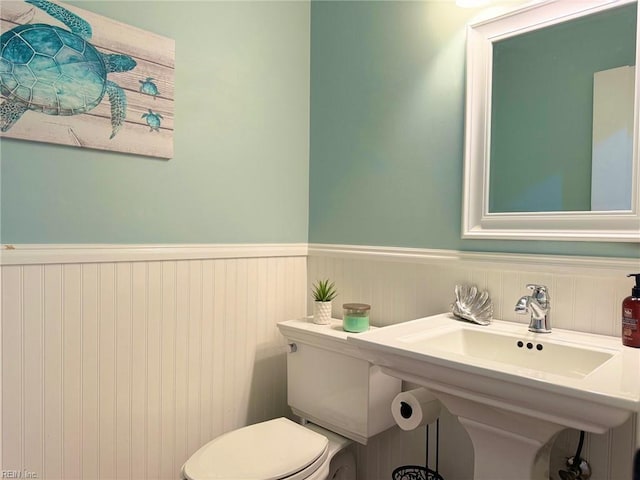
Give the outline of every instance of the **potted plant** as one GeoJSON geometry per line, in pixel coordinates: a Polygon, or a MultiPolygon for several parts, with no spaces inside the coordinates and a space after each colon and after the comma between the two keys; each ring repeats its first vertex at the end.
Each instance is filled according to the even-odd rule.
{"type": "Polygon", "coordinates": [[[328,279],[319,280],[314,284],[312,292],[314,299],[314,309],[313,322],[317,324],[329,324],[331,319],[332,305],[332,301],[337,295],[335,284],[328,279]]]}

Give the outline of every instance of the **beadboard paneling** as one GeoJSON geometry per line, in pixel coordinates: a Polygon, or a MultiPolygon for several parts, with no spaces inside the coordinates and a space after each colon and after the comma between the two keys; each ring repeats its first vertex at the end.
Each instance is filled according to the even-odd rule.
{"type": "MultiPolygon", "coordinates": [[[[528,319],[512,314],[513,304],[528,282],[548,282],[554,303],[554,326],[619,335],[619,306],[631,285],[623,274],[640,269],[640,263],[633,260],[509,255],[340,246],[310,246],[307,265],[305,245],[223,247],[87,246],[28,247],[2,252],[2,431],[2,470],[31,471],[46,479],[175,479],[184,459],[208,440],[236,427],[286,414],[286,362],[283,341],[274,323],[306,314],[307,280],[331,276],[341,291],[333,314],[340,319],[342,301],[365,301],[373,304],[372,322],[381,326],[447,310],[455,283],[473,282],[490,291],[496,303],[496,316],[526,324],[528,319]]],[[[357,447],[359,480],[388,479],[396,466],[424,462],[424,430],[404,432],[394,428],[370,440],[368,447],[357,447]]],[[[594,468],[594,480],[628,480],[637,427],[632,419],[606,435],[588,435],[584,452],[594,468]]],[[[440,436],[440,471],[447,480],[468,480],[472,467],[471,443],[455,418],[444,412],[440,436]]],[[[561,467],[564,456],[574,454],[578,432],[565,431],[556,440],[551,473],[561,467]]],[[[430,460],[435,463],[435,431],[430,429],[430,460]]]]}
{"type": "Polygon", "coordinates": [[[183,250],[179,259],[158,260],[156,250],[151,261],[103,261],[114,254],[91,249],[92,258],[79,258],[66,250],[63,263],[53,263],[54,252],[38,252],[49,259],[41,264],[31,257],[25,264],[5,261],[2,267],[2,471],[34,472],[42,479],[176,479],[183,462],[201,445],[224,432],[251,423],[287,414],[285,347],[275,323],[306,314],[306,257],[294,248],[290,256],[282,246],[261,257],[257,247],[246,258],[234,253],[212,258],[185,259],[183,250]]]}
{"type": "MultiPolygon", "coordinates": [[[[629,294],[633,282],[624,275],[640,270],[640,260],[585,257],[562,257],[534,255],[491,254],[396,248],[331,245],[309,245],[308,283],[328,277],[335,281],[339,294],[333,304],[333,317],[342,318],[341,305],[346,302],[364,302],[372,305],[371,320],[374,325],[383,326],[447,311],[454,298],[453,290],[456,283],[473,283],[489,291],[494,301],[495,317],[521,323],[525,329],[529,317],[515,314],[514,307],[518,298],[527,293],[526,283],[541,283],[549,286],[552,300],[552,327],[620,336],[621,301],[629,294]]],[[[379,436],[366,447],[358,447],[359,480],[390,478],[393,468],[407,463],[424,464],[424,429],[414,432],[389,431],[379,436]]],[[[635,415],[623,425],[603,435],[587,434],[583,453],[593,468],[592,480],[627,480],[631,478],[632,456],[639,444],[635,415]]],[[[466,433],[453,416],[444,412],[441,427],[440,473],[448,480],[469,480],[473,468],[473,449],[466,433]]],[[[557,437],[552,456],[551,478],[558,479],[557,471],[564,466],[564,458],[574,455],[578,440],[578,431],[566,430],[557,437]]],[[[431,460],[435,461],[435,452],[431,451],[431,460]]]]}

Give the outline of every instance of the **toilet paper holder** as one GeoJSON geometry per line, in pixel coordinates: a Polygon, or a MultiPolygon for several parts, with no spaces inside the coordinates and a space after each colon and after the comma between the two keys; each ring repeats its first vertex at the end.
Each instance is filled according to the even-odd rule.
{"type": "Polygon", "coordinates": [[[406,419],[410,418],[413,414],[413,407],[409,404],[406,402],[402,401],[400,405],[400,413],[402,417],[406,419]]]}
{"type": "Polygon", "coordinates": [[[409,465],[398,467],[392,472],[392,480],[445,480],[439,473],[439,417],[436,421],[436,455],[435,470],[432,470],[429,466],[429,425],[425,425],[425,466],[409,465]]]}
{"type": "Polygon", "coordinates": [[[440,402],[427,390],[423,388],[419,388],[398,394],[392,403],[392,412],[398,426],[404,430],[412,430],[421,426],[425,425],[425,466],[407,465],[396,468],[392,474],[392,480],[445,480],[439,473],[439,417],[441,410],[440,402]],[[429,424],[435,422],[436,426],[436,440],[435,451],[436,455],[435,470],[430,469],[429,463],[429,424]]]}

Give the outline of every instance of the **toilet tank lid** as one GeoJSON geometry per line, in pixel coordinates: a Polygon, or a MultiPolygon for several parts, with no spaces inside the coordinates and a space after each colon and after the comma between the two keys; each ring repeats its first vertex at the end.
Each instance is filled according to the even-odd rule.
{"type": "Polygon", "coordinates": [[[285,418],[279,418],[252,425],[224,434],[201,447],[183,466],[183,473],[190,479],[254,479],[275,480],[283,478],[307,467],[325,453],[328,445],[328,439],[321,435],[285,418]]]}
{"type": "MultiPolygon", "coordinates": [[[[348,337],[360,335],[357,333],[344,332],[342,320],[332,319],[328,325],[313,324],[312,317],[303,318],[278,322],[277,326],[281,333],[289,342],[309,345],[359,359],[367,360],[360,349],[348,342],[348,337]]],[[[371,326],[370,330],[376,329],[376,327],[371,326]]]]}

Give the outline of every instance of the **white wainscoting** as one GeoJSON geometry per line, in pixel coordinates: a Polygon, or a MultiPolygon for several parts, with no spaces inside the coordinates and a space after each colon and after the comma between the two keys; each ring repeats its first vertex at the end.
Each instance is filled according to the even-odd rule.
{"type": "MultiPolygon", "coordinates": [[[[614,259],[610,258],[471,253],[439,250],[311,244],[309,248],[308,282],[327,277],[334,279],[340,293],[334,304],[333,317],[342,318],[341,305],[345,302],[364,302],[372,305],[371,320],[378,327],[447,311],[453,299],[453,289],[456,283],[473,283],[489,291],[494,301],[496,318],[519,322],[526,328],[529,319],[514,313],[516,299],[527,293],[526,283],[542,283],[550,287],[552,302],[552,326],[620,337],[622,299],[629,295],[633,282],[624,275],[640,271],[640,259],[614,259]]],[[[373,440],[368,447],[358,449],[359,480],[390,479],[393,468],[406,463],[424,464],[424,431],[406,433],[394,429],[373,440]]],[[[583,452],[593,468],[592,480],[627,480],[631,478],[632,455],[639,446],[635,416],[622,426],[602,435],[587,435],[583,452]]],[[[455,418],[446,413],[442,418],[440,445],[440,472],[446,480],[470,480],[472,473],[473,454],[470,440],[455,418]]],[[[564,466],[564,457],[574,455],[579,432],[566,430],[557,439],[554,447],[551,470],[552,478],[558,479],[557,470],[564,466]]],[[[433,467],[435,463],[434,432],[431,428],[430,457],[433,467]]]]}
{"type": "Polygon", "coordinates": [[[150,479],[177,479],[183,461],[205,442],[231,429],[289,413],[286,403],[286,346],[275,325],[278,321],[304,316],[306,309],[306,245],[206,246],[18,246],[1,252],[2,319],[2,470],[36,474],[39,479],[150,479]]]}
{"type": "MultiPolygon", "coordinates": [[[[308,282],[327,275],[335,279],[341,293],[334,305],[334,316],[340,318],[342,301],[363,301],[373,304],[372,321],[380,326],[447,310],[455,283],[471,281],[490,291],[496,303],[496,316],[525,324],[527,320],[512,313],[512,306],[530,281],[550,285],[554,307],[554,326],[619,335],[620,301],[629,293],[631,282],[623,275],[640,270],[640,260],[460,253],[450,251],[321,245],[279,245],[80,245],[20,245],[0,252],[2,379],[2,471],[35,472],[40,479],[176,479],[182,462],[205,441],[239,426],[287,414],[284,342],[275,325],[278,321],[303,316],[307,311],[308,282]]],[[[406,433],[394,427],[358,449],[359,480],[387,480],[398,465],[424,462],[424,429],[406,433]]],[[[594,468],[594,480],[630,480],[630,457],[635,448],[636,424],[631,421],[605,435],[588,435],[584,452],[594,468]]],[[[470,441],[454,417],[446,414],[441,418],[440,473],[448,480],[470,480],[472,457],[470,441]]],[[[578,432],[568,431],[559,437],[554,448],[555,473],[564,455],[574,454],[578,432]]],[[[435,431],[431,428],[430,459],[435,465],[435,431]]]]}

